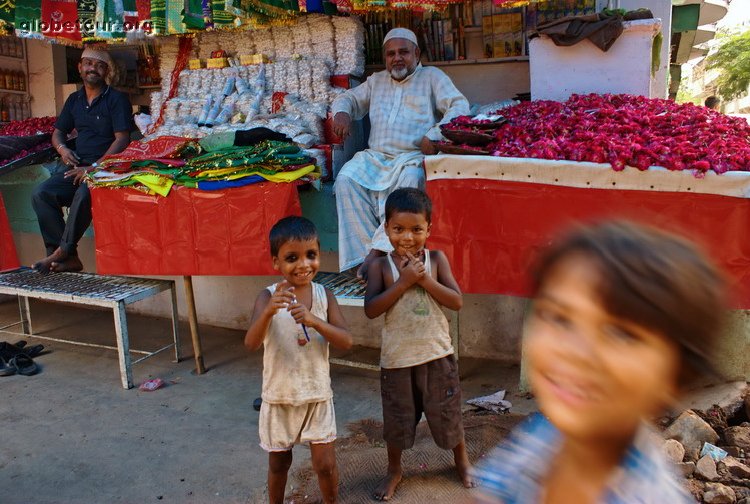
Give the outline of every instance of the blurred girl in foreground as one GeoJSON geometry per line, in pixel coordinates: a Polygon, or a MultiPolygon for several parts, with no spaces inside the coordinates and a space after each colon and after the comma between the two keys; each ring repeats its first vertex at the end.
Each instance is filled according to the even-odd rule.
{"type": "Polygon", "coordinates": [[[539,264],[534,279],[534,300],[524,339],[524,352],[528,365],[528,377],[542,413],[533,416],[524,423],[475,470],[480,485],[477,503],[532,504],[611,504],[618,503],[673,504],[695,502],[678,482],[662,453],[662,442],[646,423],[671,405],[688,376],[709,367],[708,358],[723,317],[723,283],[715,268],[688,242],[656,230],[627,223],[608,223],[576,231],[547,252],[539,264]]]}

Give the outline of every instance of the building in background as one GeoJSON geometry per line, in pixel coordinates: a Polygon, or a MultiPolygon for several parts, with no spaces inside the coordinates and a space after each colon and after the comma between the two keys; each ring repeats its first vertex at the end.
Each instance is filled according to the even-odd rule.
{"type": "MultiPolygon", "coordinates": [[[[707,56],[718,51],[721,44],[720,39],[712,37],[707,40],[698,39],[699,43],[694,46],[688,60],[679,62],[682,79],[680,86],[680,93],[678,99],[702,104],[710,96],[717,94],[716,80],[719,75],[717,70],[707,69],[707,56]]],[[[736,33],[750,30],[750,2],[738,0],[728,2],[728,9],[725,15],[710,26],[699,26],[700,30],[707,32],[725,31],[731,33],[736,33]]],[[[722,111],[729,114],[750,114],[750,93],[745,93],[745,95],[728,102],[724,101],[721,106],[722,111]]],[[[678,94],[675,89],[674,95],[678,94]]]]}

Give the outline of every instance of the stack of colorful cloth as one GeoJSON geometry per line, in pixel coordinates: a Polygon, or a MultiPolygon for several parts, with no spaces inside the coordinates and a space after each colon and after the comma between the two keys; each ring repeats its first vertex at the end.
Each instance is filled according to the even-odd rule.
{"type": "Polygon", "coordinates": [[[226,132],[205,137],[200,142],[182,137],[164,136],[145,141],[133,142],[121,153],[108,156],[99,163],[96,170],[86,175],[89,185],[97,187],[130,187],[151,194],[168,195],[174,184],[204,190],[213,190],[244,186],[262,181],[281,182],[308,182],[316,180],[319,176],[314,160],[303,152],[300,147],[289,141],[259,138],[250,145],[235,145],[237,138],[243,138],[235,132],[226,132]]]}

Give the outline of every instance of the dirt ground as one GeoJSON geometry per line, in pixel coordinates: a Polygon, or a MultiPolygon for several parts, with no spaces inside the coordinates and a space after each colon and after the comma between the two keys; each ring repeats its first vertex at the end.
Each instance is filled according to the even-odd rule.
{"type": "MultiPolygon", "coordinates": [[[[208,374],[195,376],[188,327],[183,322],[181,332],[185,358],[177,364],[167,351],[134,366],[134,382],[160,376],[168,385],[152,393],[121,388],[116,351],[51,342],[27,336],[29,344],[44,344],[49,351],[35,359],[42,371],[34,376],[0,376],[0,422],[3,428],[0,462],[0,502],[4,504],[151,503],[264,503],[267,457],[258,445],[258,414],[252,408],[252,401],[261,394],[262,352],[250,353],[242,345],[243,332],[201,326],[203,348],[208,374]]],[[[337,454],[341,475],[341,503],[370,502],[371,490],[385,471],[385,449],[380,438],[381,411],[378,373],[335,365],[331,366],[339,435],[337,454]]],[[[423,421],[417,447],[404,455],[405,479],[393,502],[425,502],[423,495],[435,496],[430,502],[454,502],[454,496],[466,494],[451,469],[451,456],[433,445],[423,421]]],[[[115,344],[112,312],[32,300],[32,323],[36,334],[93,343],[115,344]]],[[[516,413],[524,414],[535,409],[533,402],[514,394],[518,384],[518,367],[475,359],[461,359],[462,390],[465,399],[507,389],[516,413]]],[[[469,416],[466,423],[471,459],[479,459],[519,419],[514,416],[469,416]]],[[[130,314],[128,320],[132,348],[156,349],[170,340],[169,320],[130,314]]],[[[310,470],[309,448],[296,446],[288,488],[289,502],[312,502],[318,486],[310,470]]],[[[18,304],[0,301],[0,327],[18,321],[18,304]]],[[[373,362],[377,352],[359,348],[352,354],[355,358],[373,362]]],[[[0,341],[14,342],[21,338],[0,330],[0,341]]]]}

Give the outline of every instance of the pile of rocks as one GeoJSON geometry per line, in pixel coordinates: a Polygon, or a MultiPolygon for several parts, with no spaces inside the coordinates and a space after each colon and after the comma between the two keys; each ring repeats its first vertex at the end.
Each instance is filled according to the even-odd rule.
{"type": "Polygon", "coordinates": [[[662,433],[665,439],[664,450],[668,458],[676,464],[679,470],[687,479],[687,486],[699,502],[710,504],[750,504],[750,421],[750,395],[746,392],[743,398],[733,404],[723,406],[715,405],[705,411],[695,410],[688,410],[679,415],[662,433]]]}

